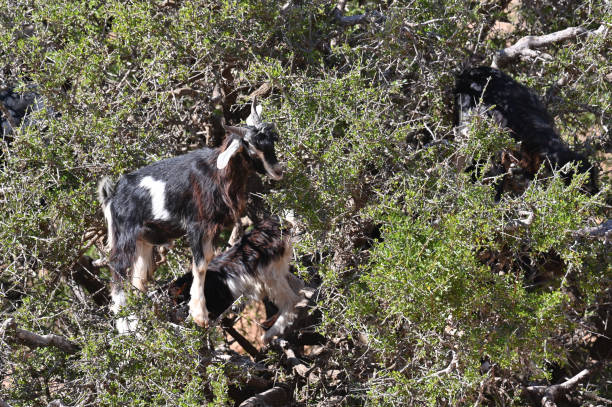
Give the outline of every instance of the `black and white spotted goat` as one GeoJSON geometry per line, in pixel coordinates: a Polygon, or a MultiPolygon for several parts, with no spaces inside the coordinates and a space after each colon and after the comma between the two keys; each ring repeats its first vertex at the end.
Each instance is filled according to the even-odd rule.
{"type": "MultiPolygon", "coordinates": [[[[261,301],[266,297],[278,307],[278,313],[264,324],[271,325],[262,337],[263,343],[268,343],[275,336],[283,334],[286,329],[296,318],[295,307],[302,298],[299,292],[304,286],[303,282],[290,272],[291,240],[287,230],[283,229],[276,218],[271,217],[256,223],[253,229],[245,234],[230,248],[221,254],[213,258],[208,267],[205,288],[205,296],[211,318],[216,318],[223,314],[240,296],[261,301]]],[[[172,284],[176,291],[183,293],[192,281],[192,277],[188,273],[172,284]]],[[[175,299],[183,300],[187,296],[174,294],[175,299]]]]}
{"type": "MultiPolygon", "coordinates": [[[[203,327],[209,319],[204,294],[204,286],[207,267],[214,254],[213,241],[224,228],[230,227],[238,221],[246,206],[246,184],[250,173],[256,171],[276,180],[282,179],[282,169],[277,160],[274,147],[278,137],[272,124],[262,122],[260,116],[261,110],[254,99],[246,127],[223,126],[229,134],[220,148],[203,148],[180,156],[159,161],[121,177],[115,186],[107,177],[100,182],[98,190],[108,228],[108,246],[110,250],[110,265],[113,275],[112,289],[113,309],[115,313],[125,304],[124,282],[131,268],[131,284],[143,292],[154,270],[152,250],[155,245],[170,245],[175,238],[187,235],[191,248],[193,259],[192,271],[194,280],[191,290],[190,313],[197,324],[203,327]]],[[[119,332],[131,331],[130,322],[120,318],[117,325],[119,332]]]]}
{"type": "MultiPolygon", "coordinates": [[[[521,142],[521,151],[516,153],[519,157],[515,160],[529,178],[533,178],[542,162],[554,168],[560,168],[570,162],[576,162],[580,173],[588,172],[591,176],[586,187],[589,192],[596,192],[596,171],[584,156],[571,150],[561,139],[555,130],[553,120],[535,93],[506,74],[494,68],[483,66],[464,70],[456,77],[455,92],[455,123],[462,131],[469,122],[471,116],[485,113],[491,117],[501,126],[509,129],[516,140],[521,142]]],[[[566,177],[567,183],[571,178],[571,172],[566,177]]]]}

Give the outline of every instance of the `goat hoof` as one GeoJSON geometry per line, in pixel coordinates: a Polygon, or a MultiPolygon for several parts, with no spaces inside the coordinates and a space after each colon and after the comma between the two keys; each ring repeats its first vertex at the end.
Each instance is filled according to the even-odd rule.
{"type": "Polygon", "coordinates": [[[203,328],[207,328],[208,324],[208,323],[207,319],[202,319],[193,317],[193,321],[199,326],[203,328]]]}
{"type": "Polygon", "coordinates": [[[193,310],[191,310],[191,315],[194,322],[199,326],[205,329],[208,325],[208,318],[206,317],[207,313],[203,312],[193,312],[193,310]]]}

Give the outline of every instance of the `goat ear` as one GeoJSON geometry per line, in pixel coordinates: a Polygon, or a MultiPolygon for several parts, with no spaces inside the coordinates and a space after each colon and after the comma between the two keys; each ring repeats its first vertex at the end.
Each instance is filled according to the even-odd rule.
{"type": "Polygon", "coordinates": [[[237,136],[241,138],[245,137],[248,131],[248,129],[242,127],[238,127],[226,125],[223,123],[222,125],[224,129],[228,132],[237,136]]]}
{"type": "Polygon", "coordinates": [[[228,164],[231,157],[237,152],[238,152],[241,146],[241,141],[235,138],[230,145],[226,148],[227,149],[218,155],[217,162],[217,169],[224,169],[228,164]]]}

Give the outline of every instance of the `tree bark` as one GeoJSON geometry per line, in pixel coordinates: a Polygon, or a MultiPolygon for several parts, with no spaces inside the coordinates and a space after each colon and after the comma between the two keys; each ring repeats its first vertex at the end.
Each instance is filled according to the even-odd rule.
{"type": "Polygon", "coordinates": [[[534,49],[570,39],[574,39],[580,35],[601,35],[607,32],[607,26],[601,25],[598,29],[590,31],[582,27],[570,27],[560,31],[539,36],[527,36],[522,38],[512,45],[497,52],[493,58],[492,67],[496,68],[500,68],[512,61],[518,58],[531,58],[540,57],[549,59],[553,57],[534,49]]]}
{"type": "Polygon", "coordinates": [[[32,348],[54,346],[67,353],[72,354],[80,350],[80,346],[64,337],[53,334],[41,335],[19,328],[13,318],[9,318],[4,322],[0,328],[0,337],[4,337],[6,336],[10,339],[30,347],[32,348]]]}

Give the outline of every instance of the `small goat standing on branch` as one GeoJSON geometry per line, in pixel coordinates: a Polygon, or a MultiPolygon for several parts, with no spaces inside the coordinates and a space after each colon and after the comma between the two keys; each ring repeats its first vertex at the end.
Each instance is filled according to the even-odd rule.
{"type": "MultiPolygon", "coordinates": [[[[187,234],[193,257],[193,272],[194,282],[191,289],[190,313],[197,324],[204,327],[209,318],[204,296],[204,286],[207,267],[213,256],[213,240],[224,229],[236,223],[245,209],[247,179],[252,170],[266,175],[275,180],[282,179],[282,169],[276,158],[274,143],[279,139],[272,124],[262,122],[260,116],[261,108],[254,99],[246,127],[223,126],[230,133],[220,148],[213,149],[205,148],[180,156],[159,161],[121,177],[115,186],[107,177],[100,182],[98,190],[108,228],[108,246],[110,250],[110,265],[113,276],[112,288],[113,310],[116,314],[125,303],[124,282],[131,267],[131,284],[143,292],[146,288],[146,284],[153,272],[152,248],[156,245],[167,245],[177,238],[187,234]]],[[[117,326],[120,333],[132,330],[128,321],[119,320],[117,326]]]]}
{"type": "MultiPolygon", "coordinates": [[[[269,343],[274,336],[283,334],[285,330],[296,318],[295,306],[303,298],[297,293],[304,287],[304,283],[290,272],[291,238],[288,230],[283,229],[276,218],[270,217],[256,223],[253,229],[245,234],[230,248],[213,259],[209,264],[204,292],[209,309],[212,318],[218,318],[241,296],[260,301],[267,297],[278,307],[279,312],[263,324],[270,326],[262,338],[264,343],[269,343]]],[[[193,278],[187,274],[172,283],[172,287],[188,287],[193,278]]]]}

